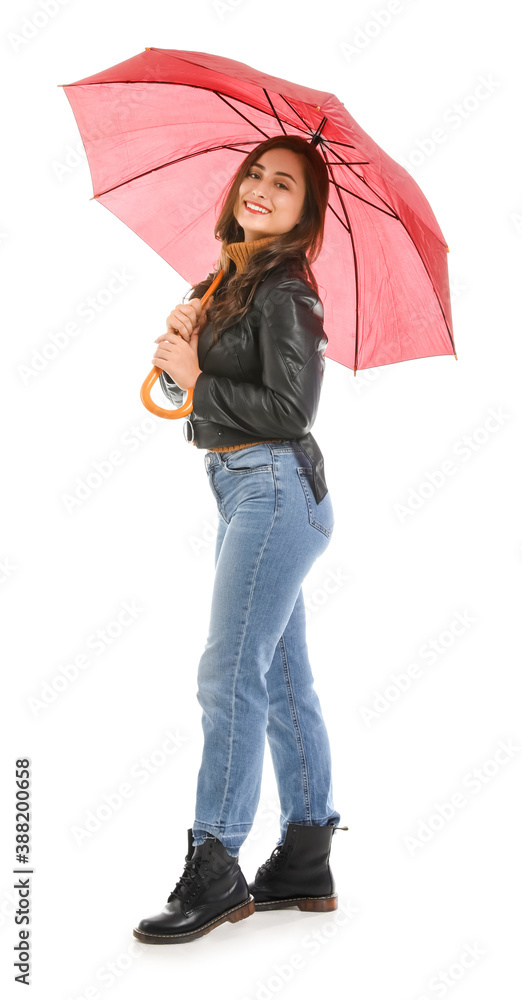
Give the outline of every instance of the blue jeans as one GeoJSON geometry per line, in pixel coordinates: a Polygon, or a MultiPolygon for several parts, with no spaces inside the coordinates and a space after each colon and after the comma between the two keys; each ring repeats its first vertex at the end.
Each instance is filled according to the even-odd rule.
{"type": "Polygon", "coordinates": [[[252,826],[260,795],[266,735],[272,758],[281,807],[279,844],[283,842],[288,823],[335,825],[341,820],[333,805],[330,746],[308,657],[302,583],[317,558],[326,550],[335,524],[329,492],[318,505],[312,491],[310,462],[303,451],[295,452],[289,440],[279,443],[262,443],[232,452],[206,452],[205,465],[210,487],[217,503],[219,518],[215,556],[215,574],[208,636],[198,669],[198,701],[202,708],[204,744],[197,785],[193,840],[196,846],[212,835],[220,840],[230,854],[236,857],[252,826]]]}

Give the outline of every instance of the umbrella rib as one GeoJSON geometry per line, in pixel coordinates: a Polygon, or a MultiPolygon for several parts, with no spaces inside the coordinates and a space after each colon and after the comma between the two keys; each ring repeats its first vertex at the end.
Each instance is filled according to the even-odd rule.
{"type": "MultiPolygon", "coordinates": [[[[324,161],[329,165],[341,166],[342,165],[350,166],[355,165],[369,165],[371,161],[346,161],[342,160],[338,161],[328,161],[324,161]]],[[[327,140],[328,143],[331,140],[327,140]]]]}
{"type": "Polygon", "coordinates": [[[266,89],[263,87],[263,91],[272,109],[274,115],[277,119],[282,131],[285,135],[287,134],[283,124],[272,102],[266,89]]]}
{"type": "MultiPolygon", "coordinates": [[[[283,101],[289,106],[293,113],[295,115],[299,118],[305,127],[305,130],[301,130],[303,131],[307,130],[312,133],[312,128],[305,120],[301,115],[291,104],[285,96],[279,93],[279,95],[283,101]]],[[[323,120],[324,122],[324,115],[323,120]]]]}
{"type": "MultiPolygon", "coordinates": [[[[380,198],[384,203],[389,212],[380,206],[375,204],[341,185],[336,183],[336,187],[343,190],[348,194],[367,204],[371,207],[392,217],[398,219],[399,217],[397,213],[393,211],[392,206],[387,204],[376,191],[374,191],[364,178],[356,174],[356,177],[366,185],[375,197],[380,198]]],[[[340,157],[336,150],[330,150],[331,153],[339,159],[336,165],[349,167],[352,165],[340,157]]],[[[329,140],[325,140],[325,144],[329,142],[329,140]]]]}
{"type": "Polygon", "coordinates": [[[250,125],[262,134],[265,138],[269,138],[266,132],[252,122],[228,101],[219,92],[214,90],[213,93],[223,101],[229,107],[237,114],[245,120],[250,125]]]}
{"type": "MultiPolygon", "coordinates": [[[[119,84],[128,84],[132,86],[138,84],[169,86],[176,86],[202,90],[209,93],[210,91],[220,98],[239,114],[241,114],[238,110],[226,100],[220,92],[197,84],[192,84],[185,82],[181,83],[176,81],[138,80],[129,81],[123,80],[112,80],[105,85],[105,80],[97,83],[90,83],[57,85],[64,88],[68,88],[79,85],[83,87],[88,86],[99,86],[119,84]]],[[[235,95],[227,95],[232,99],[263,114],[267,113],[264,109],[251,104],[247,101],[235,95]]],[[[241,115],[252,126],[257,128],[246,116],[241,115]]],[[[298,128],[291,123],[287,122],[287,125],[298,128]]],[[[305,125],[306,124],[299,114],[299,116],[305,125]]],[[[257,129],[263,133],[261,129],[257,129]]]]}
{"type": "MultiPolygon", "coordinates": [[[[236,150],[233,144],[221,144],[190,153],[150,169],[140,174],[137,174],[118,184],[94,195],[93,198],[98,198],[115,190],[133,181],[141,178],[153,172],[175,164],[198,155],[203,155],[221,149],[231,149],[235,151],[244,152],[241,150],[236,150]]],[[[243,140],[244,145],[258,140],[243,140]]]]}
{"type": "Polygon", "coordinates": [[[332,212],[338,220],[342,226],[346,229],[347,233],[351,231],[349,226],[345,222],[333,207],[330,203],[328,203],[328,207],[332,212]]]}
{"type": "MultiPolygon", "coordinates": [[[[379,206],[373,204],[369,201],[343,187],[342,189],[347,193],[359,199],[377,210],[381,211],[385,214],[391,215],[397,219],[398,217],[397,213],[393,212],[392,206],[386,205],[391,210],[387,212],[379,206]]],[[[330,143],[340,144],[348,148],[356,148],[355,145],[346,143],[339,140],[330,139],[321,137],[320,144],[326,146],[327,149],[330,143]]],[[[280,94],[279,96],[286,102],[296,116],[297,115],[309,131],[312,129],[295,108],[293,108],[291,104],[285,96],[280,94]]],[[[330,152],[334,155],[337,155],[339,161],[338,165],[343,165],[350,166],[351,164],[343,160],[335,150],[331,148],[330,152]]],[[[375,196],[376,197],[380,197],[371,187],[370,189],[375,196]]],[[[369,161],[361,161],[361,164],[369,164],[369,161]]],[[[369,187],[364,178],[360,178],[369,187]]],[[[325,160],[328,166],[330,166],[329,162],[325,160]]]]}
{"type": "MultiPolygon", "coordinates": [[[[244,115],[228,101],[217,90],[212,92],[221,99],[233,110],[252,126],[258,130],[263,135],[267,138],[270,138],[262,129],[257,126],[244,115]]],[[[289,134],[285,131],[283,123],[276,111],[272,102],[265,88],[263,88],[264,92],[272,110],[284,134],[289,134]]],[[[245,101],[240,102],[256,110],[263,114],[268,114],[263,108],[257,108],[245,101]]],[[[307,131],[304,129],[300,129],[297,125],[287,122],[286,124],[298,129],[302,132],[307,131]]],[[[236,98],[233,99],[239,101],[242,99],[236,98]]],[[[312,130],[307,126],[308,131],[312,130]]],[[[284,99],[283,95],[280,95],[284,99]]]]}
{"type": "MultiPolygon", "coordinates": [[[[297,115],[306,127],[308,129],[311,131],[311,128],[308,124],[302,117],[297,110],[293,107],[285,96],[280,94],[279,96],[286,102],[291,109],[295,115],[297,115]]],[[[321,137],[321,143],[333,143],[342,145],[348,148],[356,149],[355,145],[353,144],[346,143],[340,140],[330,139],[326,139],[321,137]]],[[[336,152],[333,149],[332,152],[336,152]]]]}
{"type": "MultiPolygon", "coordinates": [[[[235,151],[248,153],[250,151],[238,149],[236,145],[232,143],[224,143],[188,154],[162,164],[140,174],[137,174],[118,184],[92,196],[96,199],[117,189],[124,186],[132,181],[139,179],[153,172],[178,163],[195,156],[201,155],[221,149],[230,149],[235,151]]],[[[246,145],[257,142],[256,138],[251,140],[242,140],[242,144],[246,145]]]]}
{"type": "MultiPolygon", "coordinates": [[[[302,117],[284,96],[280,94],[279,96],[286,102],[293,112],[301,121],[306,128],[299,130],[299,126],[294,123],[285,123],[302,132],[312,132],[311,128],[302,117]]],[[[177,86],[203,90],[209,92],[210,88],[205,87],[195,84],[183,83],[179,83],[175,81],[161,81],[161,86],[177,86]]],[[[211,90],[215,95],[219,97],[250,124],[268,138],[264,132],[254,124],[225,99],[219,91],[211,90]]],[[[157,85],[160,81],[148,80],[118,81],[111,80],[110,84],[118,83],[135,85],[136,83],[152,85],[157,85]]],[[[266,115],[265,110],[249,103],[249,102],[236,96],[228,95],[234,100],[266,115]]],[[[340,140],[331,139],[327,141],[343,145],[350,148],[356,148],[351,144],[345,143],[340,140]]],[[[269,102],[282,128],[282,123],[276,112],[265,89],[263,88],[269,102]]],[[[66,85],[57,85],[66,88],[76,86],[76,84],[68,84],[66,85]]],[[[92,83],[94,84],[81,84],[81,86],[101,85],[92,83]]]]}
{"type": "MultiPolygon", "coordinates": [[[[352,247],[354,270],[355,300],[355,334],[354,361],[353,370],[355,375],[357,369],[358,351],[359,317],[359,282],[358,275],[357,256],[350,222],[346,208],[341,194],[338,189],[338,186],[333,176],[330,165],[326,164],[328,171],[331,176],[331,181],[338,191],[338,195],[346,221],[346,227],[349,234],[352,247]]],[[[321,153],[325,159],[322,144],[321,146],[321,153]]],[[[332,207],[332,211],[337,214],[332,207]]]]}
{"type": "Polygon", "coordinates": [[[280,94],[280,96],[290,108],[295,115],[299,118],[305,127],[311,131],[311,129],[307,122],[303,118],[293,107],[288,100],[284,95],[280,94]]]}
{"type": "Polygon", "coordinates": [[[354,149],[357,147],[353,144],[351,144],[340,141],[342,140],[337,140],[332,138],[328,138],[325,142],[339,144],[345,146],[346,148],[350,148],[354,149]]]}
{"type": "MultiPolygon", "coordinates": [[[[397,213],[394,213],[390,205],[386,206],[391,210],[387,212],[379,206],[374,204],[367,200],[343,187],[342,189],[347,193],[359,199],[377,210],[381,211],[385,214],[391,214],[393,217],[398,218],[397,213]]],[[[320,145],[328,147],[328,143],[333,143],[340,144],[348,148],[356,148],[355,145],[342,142],[339,140],[330,139],[321,137],[320,145]]],[[[307,128],[311,131],[311,127],[307,123],[297,111],[290,103],[285,96],[280,94],[279,96],[286,102],[291,109],[300,119],[307,128]]],[[[343,165],[350,166],[349,162],[342,160],[336,150],[332,149],[328,151],[337,156],[339,161],[338,165],[343,165]]],[[[361,161],[362,164],[369,164],[369,161],[361,161]]],[[[380,196],[370,188],[376,197],[380,196]]],[[[329,162],[325,160],[325,163],[330,166],[329,162]]],[[[363,178],[358,178],[366,182],[363,178]]]]}
{"type": "MultiPolygon", "coordinates": [[[[392,218],[399,219],[398,214],[392,210],[388,211],[380,206],[375,204],[361,196],[339,184],[335,184],[339,190],[343,190],[344,192],[368,205],[376,210],[380,211],[392,218]]],[[[373,192],[378,197],[380,196],[375,192],[373,192]]]]}
{"type": "MultiPolygon", "coordinates": [[[[294,123],[286,122],[287,125],[300,131],[304,133],[307,132],[311,132],[311,128],[297,111],[295,111],[284,96],[285,95],[278,95],[286,102],[294,113],[298,116],[305,126],[304,129],[299,128],[299,126],[294,123]]],[[[266,110],[251,104],[247,101],[243,99],[236,96],[228,95],[231,99],[238,102],[259,112],[263,114],[267,114],[266,110]]],[[[228,104],[228,106],[239,114],[242,114],[234,106],[224,99],[221,93],[217,91],[212,91],[214,93],[228,104]]],[[[178,84],[181,86],[190,86],[199,89],[208,90],[208,88],[200,87],[194,84],[178,84]]],[[[277,115],[268,95],[265,89],[265,93],[278,119],[282,127],[282,123],[277,115]]],[[[254,125],[245,115],[241,115],[249,124],[254,125]]],[[[266,134],[260,129],[257,129],[264,135],[266,134]]],[[[142,81],[145,82],[150,82],[148,81],[142,81]]]]}
{"type": "MultiPolygon", "coordinates": [[[[454,355],[455,353],[455,347],[453,338],[439,297],[422,256],[412,236],[409,232],[403,221],[383,199],[385,205],[390,208],[390,212],[386,212],[378,206],[373,205],[365,199],[361,198],[359,199],[388,215],[397,219],[403,227],[416,250],[419,257],[424,267],[433,288],[448,334],[454,355]]],[[[374,191],[364,178],[360,178],[376,197],[381,197],[378,193],[374,191]]],[[[355,197],[360,197],[342,187],[347,193],[351,194],[355,197]]],[[[344,203],[339,193],[339,197],[344,210],[344,203]]],[[[357,352],[357,327],[356,329],[356,354],[357,352]]],[[[338,155],[335,150],[331,150],[334,155],[338,155]]],[[[341,186],[336,184],[337,189],[341,186]]]]}
{"type": "MultiPolygon", "coordinates": [[[[289,134],[285,131],[283,123],[276,111],[266,89],[263,88],[265,94],[274,114],[278,121],[284,134],[289,134]]],[[[301,132],[311,133],[311,129],[300,115],[297,115],[306,126],[304,130],[294,123],[286,122],[286,125],[296,129],[301,132]]],[[[233,110],[239,114],[251,125],[257,128],[246,116],[241,114],[230,102],[225,100],[219,92],[213,91],[220,98],[233,110]]],[[[263,114],[267,114],[265,109],[257,107],[235,96],[233,99],[263,114]]],[[[261,129],[257,129],[264,135],[267,135],[261,129]]],[[[278,95],[284,100],[286,100],[282,94],[278,95]]]]}

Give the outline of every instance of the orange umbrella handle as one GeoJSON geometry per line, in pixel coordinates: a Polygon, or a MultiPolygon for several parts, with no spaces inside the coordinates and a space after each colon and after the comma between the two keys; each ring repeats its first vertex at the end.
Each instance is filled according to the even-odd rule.
{"type": "MultiPolygon", "coordinates": [[[[154,366],[141,386],[140,397],[143,404],[150,412],[158,416],[170,419],[185,417],[192,411],[193,388],[189,388],[187,397],[182,405],[175,409],[166,409],[159,406],[151,399],[150,392],[155,382],[161,374],[164,369],[154,366]]],[[[216,277],[202,297],[201,302],[202,307],[204,306],[220,283],[224,274],[223,268],[216,277]]],[[[182,336],[179,333],[175,335],[182,336]]]]}

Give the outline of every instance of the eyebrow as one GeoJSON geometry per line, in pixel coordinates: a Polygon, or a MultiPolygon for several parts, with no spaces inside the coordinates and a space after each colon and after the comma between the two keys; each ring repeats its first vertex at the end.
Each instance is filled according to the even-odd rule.
{"type": "MultiPolygon", "coordinates": [[[[281,171],[276,171],[275,174],[283,176],[288,177],[295,183],[297,183],[293,177],[289,174],[281,171]]],[[[263,170],[265,169],[265,167],[259,163],[255,163],[250,166],[255,167],[257,167],[263,170]]]]}

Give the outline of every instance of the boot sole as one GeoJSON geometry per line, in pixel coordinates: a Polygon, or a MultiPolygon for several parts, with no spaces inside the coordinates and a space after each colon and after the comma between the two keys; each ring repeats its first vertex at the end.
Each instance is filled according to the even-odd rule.
{"type": "Polygon", "coordinates": [[[203,936],[207,934],[216,927],[228,921],[233,922],[237,922],[245,918],[254,914],[255,910],[254,900],[251,894],[248,901],[226,911],[207,923],[198,928],[191,931],[174,934],[155,935],[148,932],[141,931],[135,927],[132,934],[141,942],[154,944],[166,944],[187,942],[203,936]]]}
{"type": "Polygon", "coordinates": [[[338,905],[338,897],[336,893],[332,895],[320,897],[299,897],[271,900],[264,902],[255,901],[255,911],[289,908],[296,907],[303,911],[325,912],[337,909],[338,905]]]}

